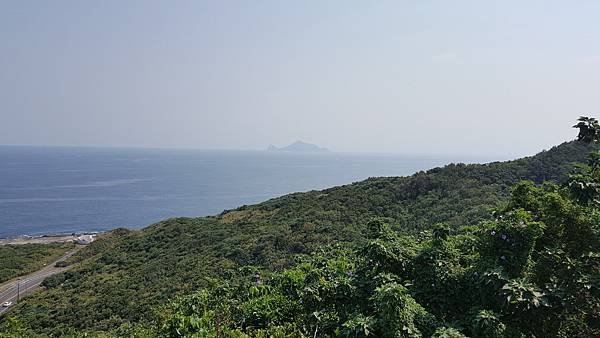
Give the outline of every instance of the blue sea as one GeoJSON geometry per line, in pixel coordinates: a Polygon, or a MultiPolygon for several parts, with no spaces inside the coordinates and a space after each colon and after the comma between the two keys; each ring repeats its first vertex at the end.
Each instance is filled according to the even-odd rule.
{"type": "Polygon", "coordinates": [[[481,162],[477,159],[427,156],[374,155],[333,153],[317,154],[272,152],[97,148],[0,146],[0,238],[24,235],[56,234],[78,232],[102,231],[118,227],[139,228],[170,217],[183,216],[193,217],[217,214],[226,209],[259,202],[289,193],[342,185],[376,176],[400,176],[453,162],[481,162]]]}

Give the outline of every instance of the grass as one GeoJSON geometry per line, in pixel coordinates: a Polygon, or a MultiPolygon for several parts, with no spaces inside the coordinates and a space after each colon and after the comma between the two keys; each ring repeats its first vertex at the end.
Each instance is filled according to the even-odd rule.
{"type": "Polygon", "coordinates": [[[33,244],[11,245],[4,245],[0,246],[0,283],[4,282],[23,275],[36,271],[57,260],[68,251],[75,246],[71,243],[49,243],[47,244],[33,244]]]}

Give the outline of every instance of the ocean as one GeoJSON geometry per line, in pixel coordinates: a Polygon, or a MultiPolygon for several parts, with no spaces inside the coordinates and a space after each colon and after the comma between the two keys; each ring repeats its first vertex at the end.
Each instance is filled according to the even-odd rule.
{"type": "Polygon", "coordinates": [[[376,176],[401,176],[453,162],[482,162],[476,158],[456,158],[435,156],[327,153],[322,154],[240,151],[173,150],[157,149],[98,148],[0,146],[0,238],[24,235],[58,234],[109,230],[117,227],[140,228],[167,218],[183,216],[192,217],[211,215],[246,204],[252,204],[289,193],[324,188],[346,184],[376,176]]]}

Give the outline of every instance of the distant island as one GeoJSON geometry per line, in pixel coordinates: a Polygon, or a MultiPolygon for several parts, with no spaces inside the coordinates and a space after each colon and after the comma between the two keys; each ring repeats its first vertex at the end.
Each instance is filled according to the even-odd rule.
{"type": "Polygon", "coordinates": [[[272,144],[268,146],[267,151],[295,152],[321,152],[319,153],[327,152],[331,152],[327,148],[323,148],[318,146],[314,144],[306,143],[301,141],[297,141],[289,145],[281,148],[276,147],[272,144]]]}

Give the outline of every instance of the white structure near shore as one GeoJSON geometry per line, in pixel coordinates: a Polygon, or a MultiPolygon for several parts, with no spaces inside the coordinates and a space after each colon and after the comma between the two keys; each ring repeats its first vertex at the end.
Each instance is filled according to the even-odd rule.
{"type": "Polygon", "coordinates": [[[75,243],[79,245],[87,245],[94,241],[95,239],[95,235],[91,234],[89,235],[82,235],[78,236],[75,240],[75,243]]]}

